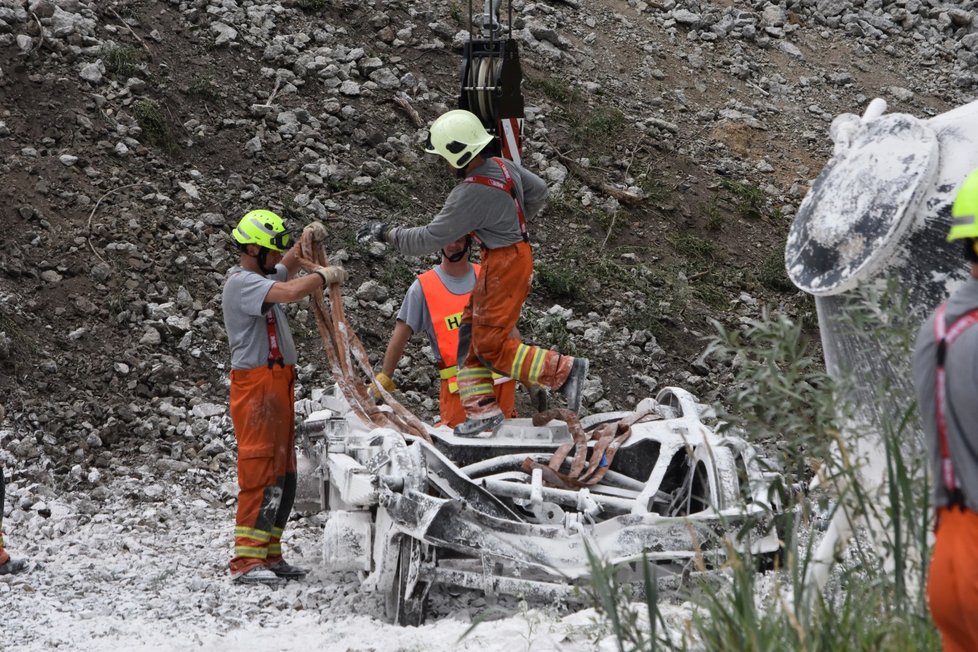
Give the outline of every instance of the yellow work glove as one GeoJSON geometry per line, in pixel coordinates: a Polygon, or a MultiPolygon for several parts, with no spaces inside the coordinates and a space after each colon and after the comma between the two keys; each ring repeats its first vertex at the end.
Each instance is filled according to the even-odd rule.
{"type": "Polygon", "coordinates": [[[378,372],[375,377],[374,382],[369,385],[368,389],[368,393],[371,398],[376,401],[380,400],[381,394],[377,387],[379,385],[389,392],[394,392],[397,388],[397,387],[393,380],[386,374],[382,372],[378,372]]]}

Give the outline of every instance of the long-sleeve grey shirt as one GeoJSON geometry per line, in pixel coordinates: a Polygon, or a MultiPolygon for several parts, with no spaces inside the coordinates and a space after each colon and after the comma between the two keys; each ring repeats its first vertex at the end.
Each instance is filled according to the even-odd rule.
{"type": "MultiPolygon", "coordinates": [[[[502,190],[482,184],[462,182],[450,192],[443,208],[428,225],[414,228],[394,227],[387,235],[388,241],[406,255],[422,255],[434,252],[473,231],[487,249],[493,249],[511,245],[523,240],[512,196],[502,190]]],[[[504,160],[515,184],[516,196],[523,208],[526,219],[531,220],[545,205],[548,189],[546,184],[539,176],[508,160],[504,160]]],[[[504,181],[503,173],[494,160],[487,160],[470,174],[488,177],[504,181]]]]}
{"type": "MultiPolygon", "coordinates": [[[[978,512],[978,399],[978,324],[962,333],[948,348],[945,360],[946,396],[945,422],[948,446],[956,480],[966,499],[966,507],[978,512]]],[[[941,470],[941,456],[937,429],[935,389],[936,363],[936,342],[934,332],[934,314],[923,323],[918,333],[912,361],[912,374],[918,402],[918,406],[925,433],[930,468],[934,485],[933,500],[936,507],[950,504],[950,497],[944,486],[941,470]]],[[[978,307],[978,279],[970,278],[952,293],[947,302],[945,320],[948,326],[960,317],[978,307]]]]}

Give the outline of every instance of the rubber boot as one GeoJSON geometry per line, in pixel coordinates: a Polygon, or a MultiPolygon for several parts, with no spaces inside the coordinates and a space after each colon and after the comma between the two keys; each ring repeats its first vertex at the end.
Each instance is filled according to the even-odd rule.
{"type": "Polygon", "coordinates": [[[469,417],[461,424],[455,427],[453,432],[456,436],[463,437],[474,437],[485,431],[494,431],[504,420],[504,415],[500,412],[486,417],[469,417]]]}
{"type": "Polygon", "coordinates": [[[582,358],[575,358],[569,376],[559,390],[566,400],[568,409],[576,413],[580,412],[584,384],[589,367],[589,363],[588,359],[582,358]]]}

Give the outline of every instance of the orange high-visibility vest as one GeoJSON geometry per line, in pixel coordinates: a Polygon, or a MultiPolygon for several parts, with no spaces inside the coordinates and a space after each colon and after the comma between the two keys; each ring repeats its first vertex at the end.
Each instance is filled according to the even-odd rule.
{"type": "MultiPolygon", "coordinates": [[[[431,317],[441,362],[439,369],[440,380],[449,382],[449,388],[452,393],[457,393],[458,389],[456,380],[457,372],[457,353],[459,337],[458,329],[461,325],[463,311],[470,298],[470,293],[459,295],[450,292],[441,280],[436,271],[432,269],[417,276],[431,317]]],[[[474,272],[477,277],[481,269],[478,264],[472,263],[474,272]]]]}

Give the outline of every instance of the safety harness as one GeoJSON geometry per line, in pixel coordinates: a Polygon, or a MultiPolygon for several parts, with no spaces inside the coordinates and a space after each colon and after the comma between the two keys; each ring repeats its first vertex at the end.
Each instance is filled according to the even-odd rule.
{"type": "Polygon", "coordinates": [[[936,421],[941,461],[941,473],[943,484],[951,498],[951,505],[964,506],[964,495],[956,480],[948,444],[946,415],[949,407],[947,402],[945,362],[950,345],[965,331],[978,322],[978,308],[956,319],[948,329],[945,320],[946,303],[937,308],[934,320],[934,331],[937,348],[936,355],[935,388],[936,421]]]}
{"type": "Polygon", "coordinates": [[[269,369],[273,368],[276,363],[285,368],[284,357],[279,349],[276,325],[276,319],[274,313],[274,305],[266,313],[266,323],[269,346],[269,351],[267,363],[269,369]]]}
{"type": "Polygon", "coordinates": [[[501,190],[507,193],[512,197],[517,215],[522,238],[524,242],[529,242],[529,237],[527,225],[524,212],[517,195],[516,186],[511,175],[502,158],[492,156],[491,160],[498,165],[504,178],[504,181],[485,176],[469,176],[464,179],[462,183],[474,183],[487,186],[501,190]]]}

